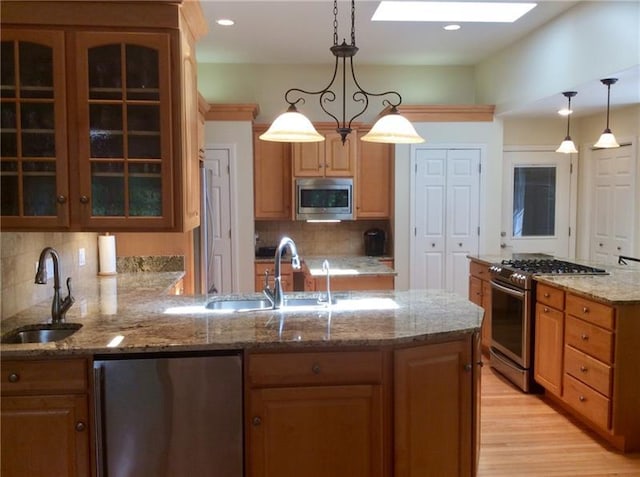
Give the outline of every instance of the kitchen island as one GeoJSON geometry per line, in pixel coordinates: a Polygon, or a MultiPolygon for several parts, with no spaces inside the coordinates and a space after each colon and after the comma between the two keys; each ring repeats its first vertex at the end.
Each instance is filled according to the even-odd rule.
{"type": "MultiPolygon", "coordinates": [[[[121,274],[107,287],[103,278],[96,278],[94,283],[83,283],[75,293],[76,303],[67,314],[67,321],[83,323],[83,327],[69,338],[55,343],[2,345],[2,366],[3,420],[16,415],[9,407],[29,398],[40,404],[54,398],[50,387],[24,382],[30,377],[43,377],[35,371],[14,383],[10,378],[26,366],[45,367],[60,363],[60,373],[73,368],[78,372],[68,380],[76,384],[64,391],[76,400],[74,419],[76,458],[94,445],[90,439],[93,384],[88,372],[95,357],[126,359],[134,354],[173,356],[239,351],[244,359],[244,395],[245,475],[298,475],[303,467],[307,476],[338,475],[347,468],[349,476],[412,476],[418,471],[426,475],[473,475],[477,457],[479,413],[477,335],[483,316],[482,309],[453,294],[436,291],[378,292],[341,292],[339,304],[292,310],[268,310],[228,313],[206,310],[203,298],[163,295],[181,275],[169,274],[121,274]]],[[[47,320],[49,303],[43,303],[2,321],[2,333],[19,326],[47,320]]],[[[11,432],[3,432],[3,455],[20,455],[20,445],[11,446],[11,432]]],[[[91,460],[85,455],[84,466],[91,460]]]]}

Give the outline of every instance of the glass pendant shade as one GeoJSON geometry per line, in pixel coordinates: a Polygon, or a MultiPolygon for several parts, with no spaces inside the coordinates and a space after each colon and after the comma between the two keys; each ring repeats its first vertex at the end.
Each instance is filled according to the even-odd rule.
{"type": "Polygon", "coordinates": [[[406,118],[399,114],[394,107],[391,112],[378,119],[369,132],[360,139],[365,142],[386,143],[402,144],[421,143],[426,141],[420,136],[419,136],[412,124],[406,118]]]}
{"type": "Polygon", "coordinates": [[[572,112],[571,107],[571,98],[577,95],[577,92],[573,91],[566,91],[562,93],[568,100],[568,105],[566,109],[567,113],[567,130],[566,135],[564,139],[556,150],[555,152],[569,154],[578,152],[573,141],[570,136],[570,120],[572,112]]]}
{"type": "Polygon", "coordinates": [[[594,145],[595,148],[616,148],[620,146],[612,132],[607,127],[603,132],[599,139],[594,145]]]}
{"type": "Polygon", "coordinates": [[[607,78],[601,80],[601,83],[607,86],[607,99],[606,122],[606,127],[598,140],[593,147],[596,148],[616,148],[620,147],[620,146],[615,137],[611,131],[609,127],[610,105],[610,93],[611,85],[615,84],[619,80],[616,78],[607,78]]]}
{"type": "Polygon", "coordinates": [[[266,132],[259,136],[260,140],[279,142],[320,142],[325,140],[324,136],[318,133],[309,119],[301,113],[292,104],[287,111],[276,118],[266,132]]]}
{"type": "Polygon", "coordinates": [[[565,138],[555,152],[568,154],[573,153],[578,153],[578,150],[576,148],[574,143],[570,137],[571,136],[566,136],[565,138]]]}

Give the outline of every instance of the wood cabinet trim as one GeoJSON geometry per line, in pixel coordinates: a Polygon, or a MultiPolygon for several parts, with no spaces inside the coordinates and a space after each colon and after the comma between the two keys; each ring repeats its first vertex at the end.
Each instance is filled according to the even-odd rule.
{"type": "MultiPolygon", "coordinates": [[[[410,121],[415,122],[489,122],[493,121],[495,105],[401,105],[396,107],[400,113],[410,121]]],[[[382,114],[386,113],[387,109],[382,114]]]]}
{"type": "Polygon", "coordinates": [[[260,109],[258,104],[221,104],[211,103],[205,114],[205,120],[210,121],[253,121],[259,113],[260,109]]]}

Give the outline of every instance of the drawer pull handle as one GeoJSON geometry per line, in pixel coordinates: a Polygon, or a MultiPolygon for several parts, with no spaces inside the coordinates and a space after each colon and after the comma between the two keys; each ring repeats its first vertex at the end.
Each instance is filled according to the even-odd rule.
{"type": "Polygon", "coordinates": [[[252,422],[253,426],[257,426],[256,427],[261,425],[261,418],[259,416],[255,416],[254,418],[253,416],[252,422]]]}
{"type": "Polygon", "coordinates": [[[547,313],[549,312],[549,308],[545,307],[544,308],[544,312],[547,313]]]}
{"type": "Polygon", "coordinates": [[[19,374],[15,373],[11,373],[8,377],[9,382],[14,383],[18,382],[20,379],[20,378],[19,374]]]}
{"type": "Polygon", "coordinates": [[[580,371],[583,372],[583,373],[588,371],[588,368],[586,366],[582,365],[580,367],[580,371]]]}
{"type": "Polygon", "coordinates": [[[85,430],[86,428],[86,426],[84,422],[82,421],[78,421],[75,427],[76,431],[81,432],[85,430]]]}
{"type": "Polygon", "coordinates": [[[319,364],[318,363],[314,363],[311,368],[312,372],[317,375],[320,374],[321,370],[321,368],[319,364]]]}
{"type": "Polygon", "coordinates": [[[587,313],[589,312],[589,308],[585,306],[586,307],[583,307],[582,311],[584,312],[582,313],[587,313]]]}
{"type": "Polygon", "coordinates": [[[581,338],[583,341],[587,341],[589,338],[589,336],[585,333],[583,333],[581,334],[581,338]]]}
{"type": "Polygon", "coordinates": [[[586,401],[586,397],[582,395],[579,396],[579,400],[580,402],[584,402],[586,401]]]}
{"type": "Polygon", "coordinates": [[[545,293],[542,295],[546,298],[549,298],[550,296],[550,294],[549,293],[545,293]]]}

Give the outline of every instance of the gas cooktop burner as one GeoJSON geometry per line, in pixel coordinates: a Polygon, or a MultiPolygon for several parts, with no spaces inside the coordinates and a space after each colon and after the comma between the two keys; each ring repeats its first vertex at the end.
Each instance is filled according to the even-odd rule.
{"type": "Polygon", "coordinates": [[[606,270],[584,265],[569,262],[556,259],[527,259],[523,260],[503,260],[501,264],[509,268],[532,274],[571,274],[594,275],[607,274],[606,270]]]}

